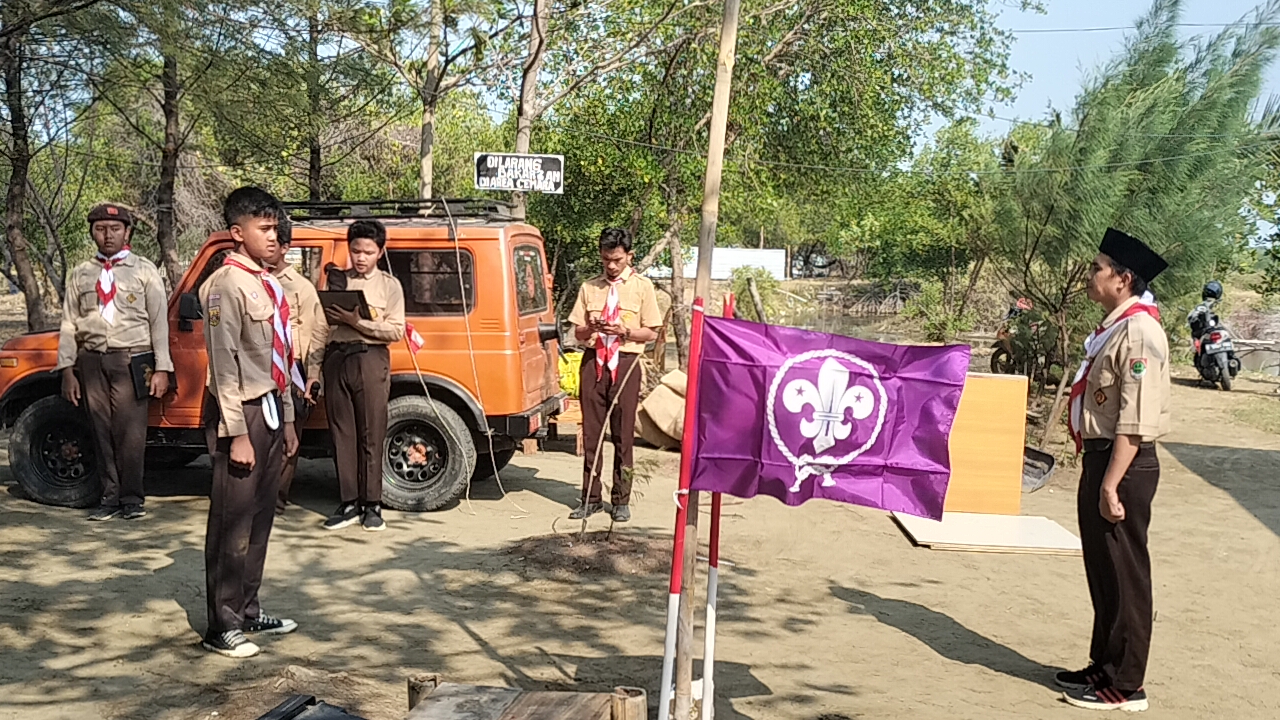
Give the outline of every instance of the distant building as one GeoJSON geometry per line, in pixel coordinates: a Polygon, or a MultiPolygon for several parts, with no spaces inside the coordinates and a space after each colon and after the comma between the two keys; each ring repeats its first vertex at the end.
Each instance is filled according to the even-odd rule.
{"type": "MultiPolygon", "coordinates": [[[[787,251],[782,249],[726,248],[716,247],[712,255],[711,280],[730,280],[734,270],[740,267],[759,267],[767,271],[778,280],[787,280],[787,251]]],[[[687,252],[683,267],[683,276],[688,279],[696,278],[698,251],[694,248],[687,252]]],[[[651,278],[670,278],[673,270],[670,266],[659,267],[655,265],[644,273],[651,278]]]]}

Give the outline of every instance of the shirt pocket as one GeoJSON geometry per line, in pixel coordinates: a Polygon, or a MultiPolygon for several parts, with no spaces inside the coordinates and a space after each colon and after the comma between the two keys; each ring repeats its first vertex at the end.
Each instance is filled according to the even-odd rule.
{"type": "Polygon", "coordinates": [[[146,308],[145,289],[143,283],[135,277],[123,282],[117,274],[117,289],[115,297],[115,303],[119,317],[127,322],[146,322],[146,308]]]}
{"type": "Polygon", "coordinates": [[[638,329],[640,325],[641,298],[632,293],[620,292],[619,303],[621,324],[628,327],[638,329]]]}
{"type": "Polygon", "coordinates": [[[242,334],[243,339],[257,347],[263,347],[270,348],[273,343],[274,330],[273,326],[274,314],[274,306],[269,302],[264,302],[261,298],[255,299],[250,296],[245,295],[245,310],[248,320],[242,334]]]}
{"type": "Polygon", "coordinates": [[[96,287],[87,291],[82,291],[79,295],[79,301],[80,314],[84,316],[92,314],[97,314],[99,310],[98,305],[98,297],[96,287]]]}

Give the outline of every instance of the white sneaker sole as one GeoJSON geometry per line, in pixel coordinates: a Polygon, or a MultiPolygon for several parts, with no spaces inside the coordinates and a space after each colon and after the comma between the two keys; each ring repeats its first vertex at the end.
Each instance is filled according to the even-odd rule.
{"type": "Polygon", "coordinates": [[[282,626],[278,628],[252,631],[243,631],[247,634],[264,635],[283,635],[291,633],[297,630],[298,626],[297,622],[290,620],[286,620],[282,626]]]}
{"type": "Polygon", "coordinates": [[[381,532],[386,530],[387,526],[384,521],[383,525],[373,526],[366,526],[362,525],[363,530],[370,532],[381,532]]]}
{"type": "Polygon", "coordinates": [[[236,659],[244,659],[252,657],[260,653],[260,647],[251,642],[247,642],[232,649],[227,649],[214,646],[206,642],[202,642],[202,647],[208,651],[226,657],[236,659]]]}
{"type": "Polygon", "coordinates": [[[324,529],[329,530],[337,530],[349,527],[360,522],[360,518],[358,517],[346,520],[334,525],[323,525],[324,529]]]}
{"type": "Polygon", "coordinates": [[[1117,710],[1127,712],[1143,712],[1149,710],[1149,703],[1147,699],[1126,702],[1119,704],[1109,704],[1087,703],[1076,700],[1064,693],[1063,698],[1069,705],[1080,708],[1085,709],[1101,711],[1112,711],[1117,710]]]}

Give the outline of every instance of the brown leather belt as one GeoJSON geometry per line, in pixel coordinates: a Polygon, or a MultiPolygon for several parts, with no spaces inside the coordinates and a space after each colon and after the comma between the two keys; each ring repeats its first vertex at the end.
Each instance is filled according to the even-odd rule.
{"type": "Polygon", "coordinates": [[[139,346],[128,348],[109,348],[105,351],[90,350],[86,349],[81,352],[103,355],[118,353],[126,353],[130,355],[134,355],[152,352],[154,350],[149,346],[139,346]]]}
{"type": "MultiPolygon", "coordinates": [[[[1111,439],[1085,439],[1083,442],[1083,449],[1085,453],[1110,453],[1115,442],[1111,439]]],[[[1139,444],[1139,449],[1154,449],[1155,446],[1153,442],[1144,442],[1139,444]]]]}

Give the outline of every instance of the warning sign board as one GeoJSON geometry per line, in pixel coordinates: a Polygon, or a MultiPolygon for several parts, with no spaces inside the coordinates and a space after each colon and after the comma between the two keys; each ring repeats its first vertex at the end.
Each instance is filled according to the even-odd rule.
{"type": "Polygon", "coordinates": [[[504,153],[478,153],[474,154],[475,166],[475,188],[479,190],[536,192],[555,194],[563,194],[563,155],[510,154],[504,153]]]}

